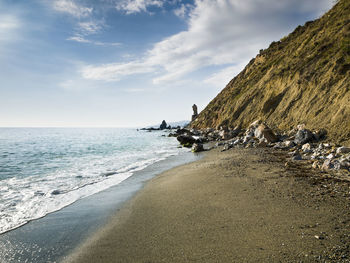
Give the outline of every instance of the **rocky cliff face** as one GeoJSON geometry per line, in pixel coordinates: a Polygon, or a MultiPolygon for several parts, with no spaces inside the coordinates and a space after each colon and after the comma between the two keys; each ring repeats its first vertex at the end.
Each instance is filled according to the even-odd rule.
{"type": "Polygon", "coordinates": [[[312,129],[326,128],[330,139],[347,144],[350,144],[350,0],[340,0],[332,9],[319,19],[298,27],[290,34],[279,41],[272,43],[268,49],[262,51],[253,59],[249,63],[242,72],[229,82],[227,86],[218,94],[190,125],[195,128],[217,127],[221,126],[234,127],[238,125],[245,129],[251,122],[257,119],[265,121],[274,129],[287,130],[301,123],[305,124],[307,128],[312,129]]]}

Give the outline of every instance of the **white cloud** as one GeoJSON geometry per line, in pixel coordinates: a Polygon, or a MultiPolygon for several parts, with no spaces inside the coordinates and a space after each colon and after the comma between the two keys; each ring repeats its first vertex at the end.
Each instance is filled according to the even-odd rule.
{"type": "Polygon", "coordinates": [[[79,30],[80,28],[81,33],[86,35],[95,34],[99,32],[103,27],[103,23],[98,21],[87,21],[83,22],[79,22],[78,24],[79,30]]]}
{"type": "Polygon", "coordinates": [[[91,43],[91,41],[84,38],[85,37],[79,36],[75,35],[77,36],[73,36],[66,39],[68,40],[82,43],[91,43]]]}
{"type": "Polygon", "coordinates": [[[19,22],[17,18],[13,16],[9,15],[1,15],[0,20],[0,32],[3,32],[15,29],[19,27],[19,22]]]}
{"type": "MultiPolygon", "coordinates": [[[[277,40],[288,33],[299,24],[304,22],[300,17],[311,17],[315,18],[332,6],[332,0],[292,0],[288,1],[272,0],[196,0],[195,7],[190,10],[187,21],[188,25],[187,30],[169,37],[155,44],[152,49],[148,50],[141,60],[122,63],[98,66],[89,66],[87,71],[83,70],[85,78],[97,79],[109,81],[117,80],[126,75],[157,71],[158,73],[153,81],[156,85],[180,79],[189,73],[208,66],[229,65],[242,65],[249,61],[261,48],[265,48],[272,40],[277,40]]],[[[125,4],[124,9],[130,13],[146,9],[145,3],[150,1],[124,1],[120,3],[127,3],[131,6],[125,4]]],[[[224,75],[230,70],[237,71],[235,66],[208,79],[207,83],[224,75]]]]}
{"type": "Polygon", "coordinates": [[[147,63],[134,61],[134,62],[115,64],[110,64],[99,66],[85,66],[81,69],[81,73],[84,79],[88,79],[95,80],[116,81],[121,79],[122,77],[135,74],[145,73],[152,72],[153,68],[149,65],[147,63]]]}
{"type": "Polygon", "coordinates": [[[179,17],[183,19],[186,18],[186,17],[189,13],[193,7],[193,5],[187,4],[181,4],[180,7],[174,10],[174,14],[179,17]]]}
{"type": "Polygon", "coordinates": [[[19,20],[16,16],[8,14],[1,14],[0,12],[0,45],[13,41],[17,36],[21,25],[19,20]]]}
{"type": "Polygon", "coordinates": [[[153,6],[158,7],[162,7],[164,3],[164,0],[121,0],[116,3],[116,9],[120,11],[124,11],[127,14],[133,14],[141,12],[147,12],[148,7],[153,6]]]}
{"type": "Polygon", "coordinates": [[[91,40],[87,39],[83,36],[77,34],[71,37],[67,38],[67,40],[72,41],[78,42],[81,43],[86,43],[95,45],[100,46],[119,46],[123,45],[121,43],[113,42],[104,42],[91,40]]]}
{"type": "Polygon", "coordinates": [[[218,88],[222,88],[226,86],[231,79],[241,71],[242,71],[246,64],[244,61],[243,63],[236,65],[227,67],[211,75],[207,78],[204,81],[204,83],[210,84],[210,85],[218,88]]]}
{"type": "Polygon", "coordinates": [[[57,11],[67,13],[75,17],[79,17],[78,18],[82,17],[86,17],[90,15],[92,13],[93,9],[94,8],[85,7],[78,4],[72,0],[55,0],[53,3],[53,8],[57,11]]]}

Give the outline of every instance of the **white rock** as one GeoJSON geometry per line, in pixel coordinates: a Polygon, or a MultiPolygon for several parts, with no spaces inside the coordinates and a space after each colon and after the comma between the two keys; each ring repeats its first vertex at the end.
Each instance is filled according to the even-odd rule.
{"type": "Polygon", "coordinates": [[[342,146],[342,147],[337,148],[337,154],[340,154],[343,153],[341,154],[348,153],[350,152],[350,148],[342,146]]]}
{"type": "Polygon", "coordinates": [[[297,125],[297,130],[301,130],[305,129],[305,124],[301,124],[297,125]]]}
{"type": "Polygon", "coordinates": [[[294,142],[290,140],[288,140],[284,142],[285,146],[288,147],[293,147],[294,146],[294,142]]]}
{"type": "Polygon", "coordinates": [[[327,159],[331,160],[335,158],[335,155],[332,153],[328,155],[327,154],[326,159],[327,159]]]}
{"type": "Polygon", "coordinates": [[[304,151],[306,153],[311,151],[311,145],[308,143],[304,144],[302,146],[303,153],[304,151]]]}
{"type": "Polygon", "coordinates": [[[254,128],[254,129],[258,127],[258,126],[263,122],[259,119],[255,121],[249,125],[249,128],[254,128]]]}
{"type": "Polygon", "coordinates": [[[233,143],[233,145],[237,145],[241,142],[240,139],[236,139],[233,143]]]}

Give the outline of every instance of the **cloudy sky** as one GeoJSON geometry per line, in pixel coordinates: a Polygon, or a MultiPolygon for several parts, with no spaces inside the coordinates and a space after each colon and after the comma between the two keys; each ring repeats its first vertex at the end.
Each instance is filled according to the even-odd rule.
{"type": "Polygon", "coordinates": [[[268,47],[269,43],[286,35],[298,25],[319,17],[332,6],[333,0],[152,0],[0,0],[0,126],[85,126],[92,127],[101,126],[134,127],[157,123],[162,120],[175,121],[189,119],[192,112],[191,106],[195,102],[201,111],[247,63],[260,49],[268,47]]]}

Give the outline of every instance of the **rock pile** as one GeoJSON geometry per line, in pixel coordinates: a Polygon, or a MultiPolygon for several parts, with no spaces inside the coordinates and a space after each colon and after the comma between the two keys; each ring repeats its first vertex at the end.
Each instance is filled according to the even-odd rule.
{"type": "Polygon", "coordinates": [[[322,140],[326,138],[327,133],[325,130],[311,131],[306,129],[304,125],[299,125],[294,129],[288,132],[281,133],[277,133],[270,128],[267,124],[259,120],[257,120],[250,125],[245,131],[237,127],[233,128],[221,127],[218,129],[207,128],[202,130],[186,129],[179,129],[174,133],[168,134],[177,138],[180,144],[186,147],[192,147],[193,152],[203,151],[203,143],[216,141],[215,147],[222,146],[222,152],[235,147],[268,147],[288,151],[290,156],[291,161],[296,161],[307,160],[312,161],[312,167],[323,170],[336,169],[345,169],[350,171],[350,148],[329,143],[323,143],[322,140]]]}

